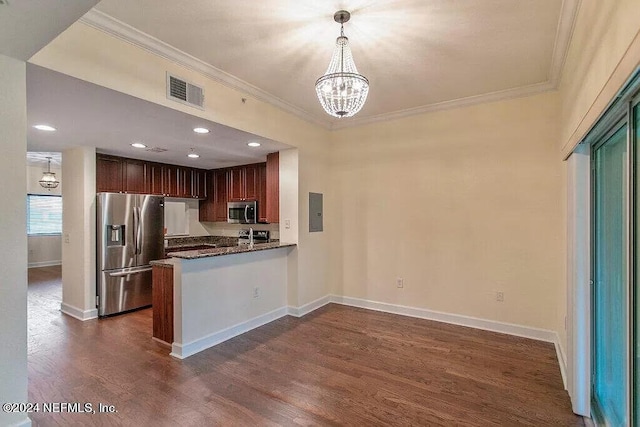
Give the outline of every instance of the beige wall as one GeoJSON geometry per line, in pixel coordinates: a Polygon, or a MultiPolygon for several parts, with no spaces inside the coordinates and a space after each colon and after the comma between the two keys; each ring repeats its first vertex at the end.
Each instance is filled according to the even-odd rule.
{"type": "Polygon", "coordinates": [[[298,288],[298,297],[288,302],[294,306],[302,305],[328,293],[329,287],[327,272],[331,271],[327,256],[329,244],[336,241],[329,226],[324,233],[308,233],[307,220],[307,195],[309,191],[326,193],[326,202],[331,203],[329,169],[329,156],[330,136],[329,132],[270,105],[252,98],[246,94],[223,85],[203,75],[78,22],[71,27],[32,58],[30,62],[106,87],[200,117],[288,144],[298,149],[298,211],[283,211],[280,216],[294,214],[290,221],[297,231],[298,251],[293,251],[289,265],[294,257],[299,268],[290,267],[289,285],[298,288]],[[194,109],[166,99],[166,71],[204,87],[207,101],[205,110],[194,109]],[[241,98],[247,98],[247,103],[242,103],[241,98]]]}
{"type": "Polygon", "coordinates": [[[87,147],[79,147],[65,150],[63,154],[63,171],[66,178],[66,183],[63,198],[62,290],[62,300],[61,309],[65,313],[84,320],[97,317],[96,302],[96,236],[95,227],[96,217],[95,176],[96,170],[95,149],[87,147]]]}
{"type": "MultiPolygon", "coordinates": [[[[0,402],[27,402],[27,274],[26,197],[25,193],[26,173],[25,165],[27,140],[26,131],[26,76],[25,63],[0,55],[0,103],[2,110],[0,117],[0,144],[2,151],[0,158],[0,167],[6,179],[2,187],[4,200],[0,205],[0,267],[1,274],[0,285],[0,334],[2,341],[0,348],[0,402]]],[[[0,425],[13,425],[29,421],[24,413],[6,413],[0,410],[0,425]]]]}
{"type": "Polygon", "coordinates": [[[640,63],[640,2],[636,0],[617,0],[613,1],[591,0],[582,0],[562,76],[560,89],[562,106],[560,147],[565,158],[582,139],[640,63]]]}
{"type": "Polygon", "coordinates": [[[334,144],[334,171],[339,195],[337,220],[342,233],[342,280],[336,281],[338,294],[382,302],[404,305],[534,327],[556,330],[558,316],[565,316],[557,298],[564,288],[564,250],[562,182],[562,164],[557,155],[557,132],[558,98],[555,92],[536,96],[426,114],[337,132],[334,144]],[[496,302],[496,291],[504,292],[505,302],[496,302]],[[404,277],[404,289],[396,288],[397,277],[404,277]]]}
{"type": "Polygon", "coordinates": [[[28,268],[39,267],[62,264],[62,240],[61,235],[35,235],[31,236],[28,236],[28,268]]]}

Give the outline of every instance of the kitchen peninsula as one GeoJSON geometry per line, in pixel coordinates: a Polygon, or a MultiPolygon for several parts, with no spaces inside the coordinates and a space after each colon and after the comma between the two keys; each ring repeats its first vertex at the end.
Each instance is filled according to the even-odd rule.
{"type": "Polygon", "coordinates": [[[171,355],[180,359],[185,358],[228,339],[281,317],[287,313],[287,261],[289,254],[295,251],[295,244],[273,242],[250,245],[240,245],[168,253],[171,258],[152,262],[153,268],[153,298],[154,316],[153,334],[155,339],[171,344],[171,355]]]}

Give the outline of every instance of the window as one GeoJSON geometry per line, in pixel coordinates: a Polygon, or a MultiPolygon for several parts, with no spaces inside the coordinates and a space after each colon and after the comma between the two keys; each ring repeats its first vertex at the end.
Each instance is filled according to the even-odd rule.
{"type": "Polygon", "coordinates": [[[36,195],[27,195],[27,231],[28,235],[56,234],[61,234],[62,230],[62,196],[36,195]]]}

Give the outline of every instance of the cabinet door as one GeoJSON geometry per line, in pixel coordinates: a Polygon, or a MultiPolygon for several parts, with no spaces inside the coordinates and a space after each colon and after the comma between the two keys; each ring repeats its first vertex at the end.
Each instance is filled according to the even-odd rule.
{"type": "Polygon", "coordinates": [[[96,192],[123,192],[123,161],[121,158],[99,155],[96,158],[96,192]]]}
{"type": "Polygon", "coordinates": [[[266,171],[266,212],[267,222],[272,223],[279,223],[279,152],[268,154],[267,156],[266,171]]]}
{"type": "Polygon", "coordinates": [[[208,176],[207,171],[198,169],[194,169],[193,172],[193,184],[192,182],[193,190],[192,194],[194,198],[202,199],[206,199],[208,194],[207,189],[208,176]]]}
{"type": "Polygon", "coordinates": [[[163,168],[161,164],[151,163],[147,163],[146,189],[147,194],[164,195],[163,188],[163,168]]]}
{"type": "Polygon", "coordinates": [[[184,167],[178,167],[179,187],[179,197],[188,198],[193,197],[193,169],[184,167]]]}
{"type": "Polygon", "coordinates": [[[258,164],[252,164],[244,166],[244,180],[245,188],[244,195],[245,199],[250,200],[257,200],[259,194],[258,171],[258,164]]]}
{"type": "Polygon", "coordinates": [[[146,189],[145,181],[146,173],[146,165],[144,161],[129,159],[124,160],[124,193],[138,193],[140,194],[145,193],[146,189]]]}
{"type": "Polygon", "coordinates": [[[244,181],[245,169],[244,167],[236,167],[229,169],[227,174],[228,178],[228,199],[232,201],[239,201],[245,199],[245,185],[244,181]]]}
{"type": "Polygon", "coordinates": [[[177,166],[169,165],[162,165],[163,175],[163,195],[171,197],[180,197],[179,185],[178,168],[177,166]]]}
{"type": "Polygon", "coordinates": [[[257,199],[258,203],[258,222],[267,222],[267,216],[266,201],[267,197],[266,182],[266,172],[267,168],[266,163],[262,163],[258,165],[257,171],[258,171],[257,175],[258,195],[257,199]]]}
{"type": "MultiPolygon", "coordinates": [[[[215,201],[213,195],[214,193],[213,188],[207,190],[206,187],[207,185],[213,187],[213,181],[212,177],[214,173],[213,171],[197,171],[200,173],[205,175],[204,186],[205,184],[204,192],[208,197],[201,198],[199,205],[199,222],[215,222],[215,201]]],[[[200,182],[200,179],[197,180],[200,182]]]]}
{"type": "Polygon", "coordinates": [[[214,170],[214,191],[215,217],[215,221],[222,222],[227,222],[227,212],[228,192],[227,194],[228,187],[227,185],[229,169],[214,170]]]}

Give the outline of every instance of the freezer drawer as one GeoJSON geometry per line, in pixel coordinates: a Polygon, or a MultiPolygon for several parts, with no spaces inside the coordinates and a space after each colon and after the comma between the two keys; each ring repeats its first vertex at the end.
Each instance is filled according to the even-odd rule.
{"type": "Polygon", "coordinates": [[[152,305],[152,266],[140,267],[116,270],[105,271],[101,272],[98,287],[98,293],[99,299],[98,312],[99,316],[106,316],[143,307],[152,305]]]}

